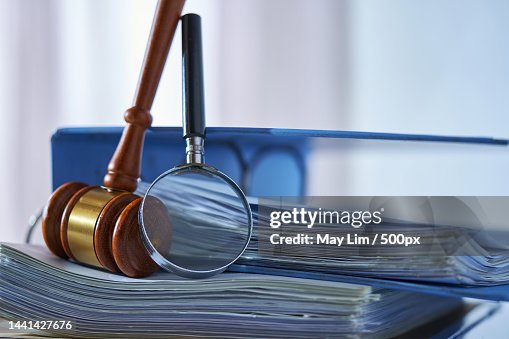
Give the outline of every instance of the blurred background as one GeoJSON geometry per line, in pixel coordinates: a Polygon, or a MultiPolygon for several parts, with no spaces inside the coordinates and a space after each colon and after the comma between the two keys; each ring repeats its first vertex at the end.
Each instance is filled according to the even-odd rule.
{"type": "MultiPolygon", "coordinates": [[[[502,0],[390,1],[358,0],[188,0],[183,12],[196,12],[203,17],[207,120],[208,126],[274,127],[509,137],[509,19],[509,2],[502,0]]],[[[45,203],[51,191],[50,136],[58,127],[123,125],[123,112],[131,104],[155,7],[156,0],[0,0],[0,118],[0,150],[3,193],[0,197],[2,224],[0,231],[2,241],[23,241],[28,217],[45,203]]],[[[309,185],[311,194],[428,194],[425,183],[388,185],[372,173],[386,173],[389,177],[393,171],[377,161],[387,155],[376,150],[331,160],[327,155],[315,162],[331,169],[324,175],[313,175],[309,185]],[[326,190],[335,179],[342,190],[326,190]],[[345,170],[349,159],[356,167],[345,170]]],[[[458,166],[469,167],[475,174],[483,166],[483,180],[455,181],[456,170],[448,169],[437,187],[450,187],[445,191],[435,190],[432,194],[507,194],[509,187],[507,176],[509,154],[476,149],[479,159],[464,151],[458,166]]],[[[181,126],[180,30],[178,30],[152,112],[155,126],[181,126]]],[[[412,165],[400,172],[410,177],[420,168],[439,167],[452,153],[428,151],[425,158],[412,158],[413,149],[394,155],[394,167],[412,165]],[[428,166],[417,166],[420,160],[428,166]]]]}

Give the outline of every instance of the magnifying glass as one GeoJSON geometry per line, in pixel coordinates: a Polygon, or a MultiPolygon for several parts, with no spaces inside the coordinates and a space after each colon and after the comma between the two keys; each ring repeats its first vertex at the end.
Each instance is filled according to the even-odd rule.
{"type": "Polygon", "coordinates": [[[205,122],[201,30],[201,18],[195,14],[188,14],[182,17],[183,89],[183,137],[186,142],[186,164],[177,166],[158,177],[151,185],[145,195],[139,211],[139,222],[143,241],[152,259],[161,267],[178,275],[191,278],[205,278],[221,272],[240,257],[248,245],[252,231],[252,214],[248,201],[239,186],[225,174],[204,163],[205,122]]]}

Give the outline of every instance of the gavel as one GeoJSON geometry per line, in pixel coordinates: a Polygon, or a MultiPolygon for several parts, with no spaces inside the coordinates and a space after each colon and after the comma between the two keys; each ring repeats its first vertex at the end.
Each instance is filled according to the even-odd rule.
{"type": "MultiPolygon", "coordinates": [[[[65,259],[70,258],[77,262],[106,269],[112,272],[121,272],[130,277],[143,277],[155,272],[159,267],[149,256],[141,240],[138,223],[138,211],[142,198],[134,194],[140,177],[142,152],[146,128],[151,127],[152,119],[150,112],[175,31],[178,24],[185,0],[159,0],[154,18],[133,104],[123,115],[127,124],[123,131],[121,138],[109,164],[104,179],[104,186],[90,186],[80,182],[68,182],[56,189],[51,196],[43,212],[42,226],[44,239],[47,246],[54,254],[65,259]]],[[[161,218],[167,217],[162,213],[161,218]]]]}

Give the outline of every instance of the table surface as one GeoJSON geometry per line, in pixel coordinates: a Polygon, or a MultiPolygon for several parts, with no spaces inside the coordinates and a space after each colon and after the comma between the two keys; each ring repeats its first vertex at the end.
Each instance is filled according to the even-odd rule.
{"type": "Polygon", "coordinates": [[[483,321],[471,330],[465,334],[463,338],[468,339],[477,339],[488,338],[492,339],[503,338],[507,338],[509,328],[508,324],[509,320],[509,302],[505,303],[502,303],[500,308],[494,315],[483,321]]]}

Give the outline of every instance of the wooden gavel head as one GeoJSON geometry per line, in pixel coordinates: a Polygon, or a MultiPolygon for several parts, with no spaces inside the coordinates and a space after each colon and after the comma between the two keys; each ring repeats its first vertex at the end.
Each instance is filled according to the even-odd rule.
{"type": "MultiPolygon", "coordinates": [[[[56,255],[63,258],[70,258],[81,263],[106,269],[112,272],[121,272],[130,277],[144,277],[158,270],[157,264],[152,261],[141,240],[138,222],[138,211],[142,198],[132,193],[136,190],[141,170],[141,159],[145,132],[152,122],[150,111],[173,37],[184,5],[185,0],[159,0],[154,19],[140,76],[133,106],[125,112],[124,118],[127,124],[114,154],[109,164],[103,186],[91,186],[78,182],[65,183],[53,192],[44,210],[42,225],[44,239],[49,249],[56,255]]],[[[164,210],[156,216],[160,218],[170,218],[164,210]]],[[[171,236],[169,233],[160,236],[171,236]]]]}

